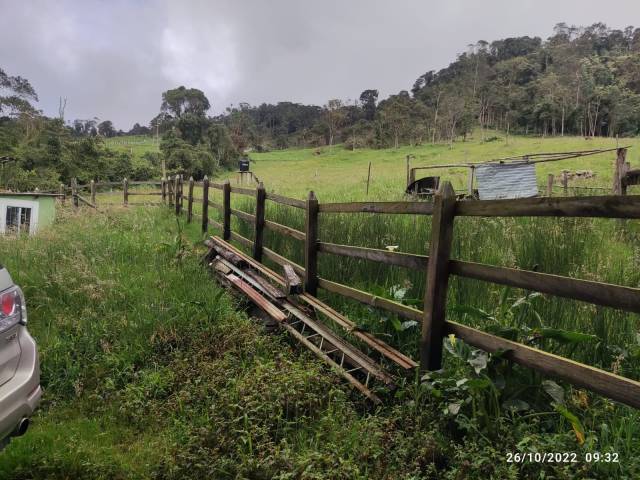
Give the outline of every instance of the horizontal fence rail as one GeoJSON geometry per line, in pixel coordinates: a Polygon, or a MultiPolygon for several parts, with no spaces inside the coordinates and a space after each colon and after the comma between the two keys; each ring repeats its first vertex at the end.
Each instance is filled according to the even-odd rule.
{"type": "Polygon", "coordinates": [[[318,205],[320,213],[375,213],[398,214],[414,214],[431,215],[433,212],[433,205],[426,202],[354,202],[350,203],[326,203],[318,205]]]}

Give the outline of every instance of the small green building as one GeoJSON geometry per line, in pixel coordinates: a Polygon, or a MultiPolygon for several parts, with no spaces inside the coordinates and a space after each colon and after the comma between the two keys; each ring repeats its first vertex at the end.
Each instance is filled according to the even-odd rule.
{"type": "Polygon", "coordinates": [[[33,192],[23,193],[5,192],[0,194],[0,234],[34,234],[38,229],[52,224],[55,218],[55,203],[58,195],[45,193],[33,192]]]}

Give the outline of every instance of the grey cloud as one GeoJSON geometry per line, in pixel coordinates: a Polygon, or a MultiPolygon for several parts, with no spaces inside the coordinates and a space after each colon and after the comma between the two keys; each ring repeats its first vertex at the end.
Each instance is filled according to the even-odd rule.
{"type": "Polygon", "coordinates": [[[39,107],[51,116],[56,114],[59,95],[68,97],[67,118],[99,118],[113,120],[119,128],[128,129],[134,122],[147,123],[158,111],[162,91],[182,84],[203,89],[219,113],[229,104],[271,102],[286,100],[322,104],[329,98],[355,99],[364,88],[378,88],[383,96],[411,87],[413,80],[425,71],[444,67],[470,44],[480,39],[491,40],[516,35],[548,36],[557,22],[585,25],[600,21],[620,29],[640,17],[640,3],[634,0],[610,1],[605,8],[596,0],[540,1],[526,0],[517,2],[506,0],[432,2],[415,0],[303,1],[299,0],[193,1],[164,0],[150,1],[20,1],[0,0],[0,66],[11,74],[24,76],[32,82],[40,97],[39,107]]]}

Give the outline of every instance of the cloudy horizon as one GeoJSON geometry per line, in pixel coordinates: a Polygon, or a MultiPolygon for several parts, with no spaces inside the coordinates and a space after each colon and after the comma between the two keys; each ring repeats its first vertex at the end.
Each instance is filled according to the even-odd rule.
{"type": "Polygon", "coordinates": [[[288,101],[321,105],[331,98],[354,100],[365,89],[379,89],[381,98],[411,87],[415,79],[426,71],[443,68],[479,39],[491,42],[504,37],[528,35],[548,38],[558,22],[582,26],[600,22],[621,30],[637,18],[640,25],[640,2],[626,0],[609,2],[605,10],[594,0],[556,2],[489,0],[483,3],[464,1],[435,5],[409,0],[396,1],[306,2],[280,0],[272,1],[134,1],[116,0],[111,2],[63,0],[59,2],[0,0],[0,65],[8,74],[27,77],[40,97],[36,106],[50,116],[57,116],[59,97],[67,97],[66,118],[112,120],[118,129],[128,130],[135,122],[145,125],[159,112],[162,91],[182,85],[202,89],[212,104],[211,114],[219,114],[230,104],[288,101]]]}

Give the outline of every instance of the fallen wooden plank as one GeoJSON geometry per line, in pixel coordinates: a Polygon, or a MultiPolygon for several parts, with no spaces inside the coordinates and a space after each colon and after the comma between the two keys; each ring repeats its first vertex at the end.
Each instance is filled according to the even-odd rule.
{"type": "MultiPolygon", "coordinates": [[[[299,298],[312,307],[321,311],[332,321],[352,334],[368,346],[404,369],[412,369],[418,366],[416,362],[371,334],[357,330],[357,326],[345,317],[339,314],[330,307],[316,298],[305,294],[299,296],[299,298]]],[[[281,285],[285,284],[284,279],[279,275],[267,267],[246,256],[242,251],[224,241],[219,237],[215,236],[210,238],[212,243],[226,246],[232,251],[241,256],[254,268],[262,272],[272,280],[281,285]]],[[[419,320],[421,315],[419,310],[410,309],[412,315],[419,320]]],[[[287,259],[278,255],[279,259],[286,265],[287,259]]],[[[267,250],[265,247],[265,254],[267,250]]]]}
{"type": "Polygon", "coordinates": [[[231,273],[225,276],[236,288],[248,296],[254,304],[264,311],[271,317],[279,322],[283,322],[287,319],[287,315],[261,295],[249,285],[233,273],[231,273]]]}
{"type": "Polygon", "coordinates": [[[219,255],[226,260],[235,265],[239,267],[243,267],[247,265],[247,263],[245,259],[229,249],[206,240],[205,245],[211,248],[219,255]]]}

